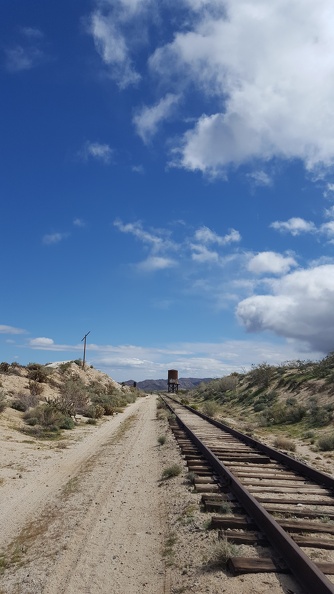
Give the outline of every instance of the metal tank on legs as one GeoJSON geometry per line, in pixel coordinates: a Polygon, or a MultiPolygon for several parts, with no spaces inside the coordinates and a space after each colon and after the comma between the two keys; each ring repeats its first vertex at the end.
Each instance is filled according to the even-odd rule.
{"type": "Polygon", "coordinates": [[[168,392],[178,392],[179,381],[178,380],[178,370],[168,370],[168,392]]]}

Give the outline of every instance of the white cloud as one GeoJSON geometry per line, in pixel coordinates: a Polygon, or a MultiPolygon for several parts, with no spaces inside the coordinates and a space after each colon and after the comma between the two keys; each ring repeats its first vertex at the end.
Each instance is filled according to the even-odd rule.
{"type": "Polygon", "coordinates": [[[286,274],[293,267],[297,265],[297,263],[293,257],[289,256],[283,256],[277,253],[269,251],[265,251],[267,252],[262,252],[256,255],[251,258],[248,264],[248,270],[256,274],[270,273],[273,274],[286,274]]]}
{"type": "Polygon", "coordinates": [[[106,164],[108,164],[112,161],[113,151],[109,145],[105,143],[93,142],[87,141],[82,149],[79,153],[82,158],[86,160],[90,158],[100,161],[106,164]]]}
{"type": "Polygon", "coordinates": [[[26,331],[22,329],[14,327],[7,325],[0,325],[0,334],[9,334],[11,335],[22,334],[26,333],[26,331]]]}
{"type": "Polygon", "coordinates": [[[22,34],[28,38],[37,39],[43,39],[44,37],[44,33],[39,29],[35,27],[22,27],[21,30],[22,34]]]}
{"type": "Polygon", "coordinates": [[[96,49],[104,63],[108,68],[110,77],[115,80],[120,88],[124,89],[130,85],[137,84],[141,77],[132,64],[129,47],[117,19],[111,11],[107,16],[98,10],[91,15],[89,30],[93,37],[96,49]]]}
{"type": "Polygon", "coordinates": [[[44,235],[43,239],[43,243],[47,245],[51,245],[56,244],[60,242],[68,236],[68,235],[69,234],[65,233],[55,232],[57,233],[48,234],[44,235]]]}
{"type": "Polygon", "coordinates": [[[275,221],[269,226],[279,231],[291,233],[294,236],[300,235],[302,233],[313,233],[317,231],[316,227],[313,222],[304,220],[304,219],[297,217],[293,217],[286,221],[275,221]]]}
{"type": "Polygon", "coordinates": [[[254,172],[247,175],[248,178],[257,186],[263,186],[267,187],[272,185],[272,179],[267,173],[262,170],[257,170],[259,171],[254,171],[254,172]]]}
{"type": "Polygon", "coordinates": [[[331,239],[334,238],[334,220],[333,220],[326,223],[321,226],[320,231],[325,234],[325,235],[331,239]]]}
{"type": "Polygon", "coordinates": [[[203,263],[219,263],[219,255],[217,252],[209,250],[206,246],[197,244],[191,244],[191,248],[193,251],[191,258],[195,261],[203,263]]]}
{"type": "Polygon", "coordinates": [[[40,48],[34,47],[24,47],[21,45],[17,45],[11,48],[7,48],[5,51],[6,57],[6,69],[10,72],[18,72],[26,70],[30,70],[39,65],[44,59],[44,54],[40,48]]]}
{"type": "Polygon", "coordinates": [[[34,347],[42,347],[40,348],[46,347],[50,347],[54,346],[54,342],[52,339],[44,337],[37,337],[39,338],[31,339],[29,342],[29,346],[34,347]]]}
{"type": "Polygon", "coordinates": [[[165,120],[171,117],[180,98],[180,96],[169,93],[156,104],[152,107],[144,107],[135,115],[133,119],[138,135],[140,136],[144,143],[148,143],[157,132],[160,124],[165,120]]]}
{"type": "Polygon", "coordinates": [[[331,108],[334,100],[334,82],[333,71],[334,37],[332,33],[334,18],[334,6],[331,0],[292,0],[288,2],[280,0],[224,0],[225,14],[217,17],[217,3],[198,0],[193,11],[206,7],[198,17],[174,34],[173,41],[157,49],[150,59],[150,68],[164,80],[177,81],[184,88],[186,81],[208,97],[215,97],[221,105],[221,109],[201,114],[193,128],[186,132],[180,142],[174,165],[215,175],[232,164],[237,165],[259,159],[266,161],[274,157],[302,160],[307,168],[328,167],[334,165],[334,121],[331,108]]]}
{"type": "Polygon", "coordinates": [[[132,234],[138,239],[151,248],[155,253],[160,251],[172,249],[175,250],[175,244],[166,236],[166,232],[157,230],[150,232],[144,230],[140,222],[130,223],[124,224],[118,219],[114,222],[114,226],[118,228],[121,232],[126,233],[132,234]]]}
{"type": "Polygon", "coordinates": [[[224,236],[220,236],[213,231],[209,227],[203,226],[196,230],[195,235],[195,239],[206,244],[215,243],[222,246],[231,243],[238,242],[241,240],[241,236],[239,232],[234,229],[230,229],[228,233],[224,236]]]}
{"type": "Polygon", "coordinates": [[[84,228],[86,225],[85,221],[83,219],[79,218],[75,218],[73,221],[73,225],[80,228],[84,228]]]}
{"type": "Polygon", "coordinates": [[[177,262],[170,258],[159,256],[150,256],[145,260],[141,262],[137,265],[137,268],[142,271],[148,272],[152,272],[169,268],[177,266],[177,262]]]}
{"type": "Polygon", "coordinates": [[[310,269],[293,272],[272,283],[273,294],[252,296],[240,302],[236,311],[238,318],[249,332],[258,332],[268,330],[286,338],[302,341],[315,350],[326,353],[333,350],[334,320],[334,265],[324,265],[310,269]]]}

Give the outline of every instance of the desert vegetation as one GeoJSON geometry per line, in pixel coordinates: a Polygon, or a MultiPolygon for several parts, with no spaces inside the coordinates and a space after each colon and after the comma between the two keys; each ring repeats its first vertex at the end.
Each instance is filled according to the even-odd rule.
{"type": "Polygon", "coordinates": [[[262,435],[269,432],[277,438],[277,447],[294,452],[295,446],[291,438],[299,438],[307,440],[316,447],[324,451],[334,450],[334,439],[331,430],[334,420],[334,353],[330,353],[320,361],[287,361],[275,367],[266,362],[253,366],[248,372],[236,373],[206,383],[202,383],[194,390],[187,393],[186,398],[192,408],[200,410],[209,416],[217,418],[228,424],[233,420],[248,433],[256,432],[262,435]]]}
{"type": "Polygon", "coordinates": [[[59,436],[63,430],[73,429],[80,422],[86,422],[94,424],[105,415],[112,415],[124,409],[128,404],[136,399],[138,393],[135,389],[121,386],[104,374],[90,368],[83,370],[80,360],[63,363],[55,367],[33,363],[23,366],[14,363],[10,364],[5,362],[0,363],[0,380],[2,388],[0,395],[0,413],[10,407],[22,413],[23,425],[19,428],[24,432],[35,437],[44,438],[54,438],[59,436]],[[19,386],[18,390],[14,390],[13,386],[19,386]],[[11,381],[11,375],[16,377],[11,381]]]}

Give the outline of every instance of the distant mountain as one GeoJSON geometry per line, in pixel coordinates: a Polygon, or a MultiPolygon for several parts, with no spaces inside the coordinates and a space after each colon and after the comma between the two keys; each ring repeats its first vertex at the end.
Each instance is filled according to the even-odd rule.
{"type": "MultiPolygon", "coordinates": [[[[155,380],[145,380],[137,382],[136,387],[141,390],[147,392],[154,392],[167,391],[168,387],[167,379],[159,379],[155,380]]],[[[210,382],[214,378],[179,378],[179,389],[183,389],[188,390],[192,389],[202,382],[210,382]]],[[[133,386],[135,382],[132,379],[127,381],[123,382],[124,385],[133,386]]]]}

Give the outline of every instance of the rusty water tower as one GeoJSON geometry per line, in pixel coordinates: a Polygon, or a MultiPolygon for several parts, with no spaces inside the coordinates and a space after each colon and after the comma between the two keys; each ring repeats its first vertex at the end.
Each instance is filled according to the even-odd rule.
{"type": "Polygon", "coordinates": [[[168,392],[178,392],[178,388],[179,384],[178,379],[178,370],[168,370],[168,392]]]}

